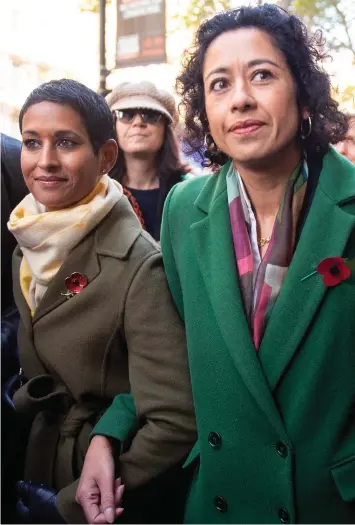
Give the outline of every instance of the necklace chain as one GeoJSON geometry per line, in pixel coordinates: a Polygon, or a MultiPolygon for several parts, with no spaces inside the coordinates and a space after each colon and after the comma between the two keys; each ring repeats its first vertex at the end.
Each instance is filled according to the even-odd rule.
{"type": "Polygon", "coordinates": [[[271,239],[271,236],[267,237],[261,237],[258,241],[258,246],[261,247],[262,247],[269,243],[271,239]]]}

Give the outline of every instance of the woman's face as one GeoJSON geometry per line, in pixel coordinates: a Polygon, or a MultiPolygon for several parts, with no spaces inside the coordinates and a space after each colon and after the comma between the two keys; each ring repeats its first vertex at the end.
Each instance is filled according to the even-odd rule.
{"type": "MultiPolygon", "coordinates": [[[[255,165],[275,156],[283,150],[287,155],[292,150],[297,152],[299,148],[296,136],[301,123],[296,100],[296,89],[294,81],[283,54],[276,48],[268,34],[255,28],[244,28],[223,33],[212,42],[206,53],[203,70],[206,110],[211,134],[219,149],[234,159],[235,163],[255,165]]],[[[304,111],[303,118],[307,118],[308,114],[304,111]]]]}
{"type": "Polygon", "coordinates": [[[344,141],[340,142],[335,146],[338,151],[343,155],[349,159],[355,165],[355,118],[349,118],[349,128],[344,140],[344,141]]]}
{"type": "Polygon", "coordinates": [[[56,210],[70,207],[82,199],[91,192],[102,174],[108,172],[114,164],[117,154],[117,146],[115,141],[111,140],[101,147],[99,152],[95,156],[87,131],[79,113],[69,106],[50,102],[40,102],[29,107],[23,117],[22,126],[22,140],[21,165],[26,185],[37,201],[43,204],[49,210],[56,210]]]}
{"type": "Polygon", "coordinates": [[[117,119],[116,122],[116,127],[119,146],[120,146],[124,153],[135,155],[149,155],[149,156],[157,154],[163,145],[165,134],[165,119],[161,118],[157,123],[145,123],[139,113],[137,113],[131,122],[117,119]]]}

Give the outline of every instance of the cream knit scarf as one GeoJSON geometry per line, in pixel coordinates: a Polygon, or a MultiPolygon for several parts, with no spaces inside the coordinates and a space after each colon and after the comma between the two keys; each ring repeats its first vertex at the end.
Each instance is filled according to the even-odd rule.
{"type": "Polygon", "coordinates": [[[69,254],[91,230],[98,225],[120,199],[123,194],[122,188],[119,183],[104,175],[100,179],[90,194],[72,207],[56,211],[47,212],[45,207],[34,199],[32,194],[27,195],[12,212],[8,224],[8,229],[15,237],[22,251],[23,255],[20,272],[21,288],[33,315],[45,293],[50,283],[69,254]]]}

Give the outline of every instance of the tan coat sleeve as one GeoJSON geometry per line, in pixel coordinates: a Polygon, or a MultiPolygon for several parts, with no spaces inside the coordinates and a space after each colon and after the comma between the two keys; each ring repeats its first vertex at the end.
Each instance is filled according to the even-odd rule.
{"type": "Polygon", "coordinates": [[[123,481],[128,488],[133,488],[146,482],[176,463],[189,453],[196,439],[196,429],[188,365],[188,361],[184,326],[174,306],[167,284],[164,272],[161,253],[151,256],[142,264],[131,284],[126,300],[124,318],[124,329],[128,350],[130,384],[141,427],[135,436],[128,451],[120,456],[120,470],[123,481]]]}

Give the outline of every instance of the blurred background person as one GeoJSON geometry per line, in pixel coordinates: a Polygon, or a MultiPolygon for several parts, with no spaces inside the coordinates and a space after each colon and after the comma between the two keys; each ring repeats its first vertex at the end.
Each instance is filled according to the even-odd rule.
{"type": "Polygon", "coordinates": [[[339,142],[335,147],[340,153],[346,157],[355,165],[355,114],[348,114],[347,116],[348,126],[348,130],[343,141],[339,142]]]}
{"type": "MultiPolygon", "coordinates": [[[[14,295],[20,315],[19,344],[20,360],[24,374],[13,398],[14,406],[23,418],[33,419],[27,446],[23,481],[18,484],[18,512],[21,520],[34,523],[85,523],[81,508],[75,501],[76,480],[80,474],[91,430],[102,413],[119,393],[132,393],[137,413],[131,447],[119,459],[119,473],[129,489],[141,486],[183,459],[188,453],[196,436],[184,328],[174,306],[166,283],[161,254],[156,242],[142,229],[119,183],[107,176],[116,161],[117,152],[113,115],[104,99],[85,86],[73,80],[58,80],[41,85],[30,94],[21,110],[19,119],[23,142],[21,156],[23,176],[30,192],[11,213],[8,227],[18,242],[13,259],[14,295]]],[[[106,511],[106,518],[113,521],[123,510],[106,511]]],[[[116,432],[121,423],[118,418],[112,422],[116,432]]],[[[122,486],[117,486],[118,493],[122,495],[122,486]]],[[[101,508],[97,501],[97,516],[101,508]]]]}
{"type": "Polygon", "coordinates": [[[7,224],[11,212],[14,208],[24,197],[28,192],[22,176],[20,160],[21,154],[21,142],[4,134],[0,134],[1,148],[1,246],[2,250],[1,259],[1,279],[2,283],[1,290],[1,311],[6,310],[13,302],[12,279],[11,260],[13,251],[16,245],[16,241],[13,235],[8,231],[7,224]]]}
{"type": "Polygon", "coordinates": [[[15,305],[13,295],[12,266],[12,256],[16,243],[16,239],[8,230],[7,225],[11,212],[16,205],[24,198],[28,191],[23,179],[20,162],[21,152],[21,142],[4,134],[0,134],[1,146],[1,316],[2,320],[1,343],[2,369],[1,374],[2,382],[6,381],[15,372],[18,367],[18,362],[16,350],[16,336],[18,321],[18,314],[15,305]]]}
{"type": "Polygon", "coordinates": [[[203,174],[204,164],[205,159],[203,152],[195,151],[190,151],[191,149],[188,143],[186,143],[184,135],[185,131],[183,124],[179,123],[176,128],[177,135],[179,140],[183,160],[190,166],[194,174],[199,175],[203,174]]]}
{"type": "Polygon", "coordinates": [[[178,119],[174,98],[167,91],[158,89],[153,83],[146,81],[138,83],[123,83],[117,86],[107,98],[108,103],[113,113],[115,119],[119,150],[116,164],[110,172],[110,176],[121,183],[128,198],[143,228],[151,234],[156,240],[160,240],[160,232],[162,213],[165,200],[168,193],[175,184],[183,180],[189,168],[181,161],[179,145],[175,130],[178,119]]]}
{"type": "Polygon", "coordinates": [[[2,409],[1,418],[2,424],[1,449],[2,453],[1,472],[2,479],[1,490],[1,522],[6,523],[14,523],[16,498],[15,485],[22,468],[25,448],[25,438],[27,428],[21,422],[4,398],[8,393],[11,384],[6,384],[19,368],[19,364],[17,348],[17,332],[19,320],[18,312],[14,302],[12,282],[12,256],[16,243],[15,237],[8,231],[7,224],[11,211],[24,198],[28,191],[23,179],[20,162],[21,150],[21,142],[4,134],[0,134],[1,146],[1,359],[2,409]]]}

